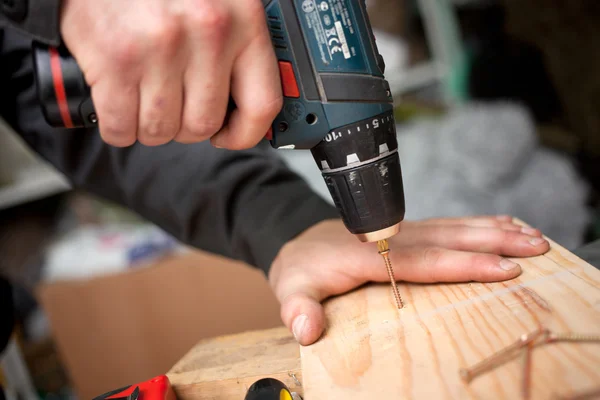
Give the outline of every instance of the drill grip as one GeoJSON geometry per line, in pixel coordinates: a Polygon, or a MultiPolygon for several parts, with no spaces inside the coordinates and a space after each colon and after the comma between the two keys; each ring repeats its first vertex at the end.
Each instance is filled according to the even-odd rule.
{"type": "Polygon", "coordinates": [[[83,74],[77,63],[64,46],[55,48],[34,42],[33,47],[34,72],[39,101],[46,121],[53,127],[75,128],[80,127],[91,127],[97,125],[97,119],[90,93],[90,89],[86,82],[83,74]]]}
{"type": "MultiPolygon", "coordinates": [[[[47,122],[54,127],[70,128],[93,127],[98,126],[98,119],[91,96],[91,91],[85,80],[84,74],[74,58],[64,46],[56,48],[47,46],[39,43],[33,43],[34,72],[39,101],[42,111],[47,122]]],[[[229,115],[236,107],[234,100],[230,95],[228,106],[226,121],[229,115]]]]}

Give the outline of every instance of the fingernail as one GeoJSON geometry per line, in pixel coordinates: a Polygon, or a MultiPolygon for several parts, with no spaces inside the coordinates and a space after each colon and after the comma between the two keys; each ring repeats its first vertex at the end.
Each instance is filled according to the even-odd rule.
{"type": "Polygon", "coordinates": [[[508,259],[502,259],[499,264],[500,268],[506,271],[509,271],[519,266],[518,264],[508,259]]]}
{"type": "Polygon", "coordinates": [[[222,146],[219,145],[220,141],[218,135],[214,135],[210,140],[211,145],[216,148],[218,149],[222,149],[222,146]]]}
{"type": "Polygon", "coordinates": [[[530,227],[524,227],[521,229],[522,233],[524,233],[528,235],[536,235],[538,234],[538,230],[530,227]]]}
{"type": "Polygon", "coordinates": [[[293,334],[296,340],[298,341],[302,338],[306,325],[308,318],[305,314],[302,314],[295,318],[293,322],[292,327],[293,334]]]}
{"type": "Polygon", "coordinates": [[[536,237],[538,238],[533,238],[529,240],[529,243],[534,246],[537,246],[542,244],[546,242],[546,240],[542,238],[536,237]]]}

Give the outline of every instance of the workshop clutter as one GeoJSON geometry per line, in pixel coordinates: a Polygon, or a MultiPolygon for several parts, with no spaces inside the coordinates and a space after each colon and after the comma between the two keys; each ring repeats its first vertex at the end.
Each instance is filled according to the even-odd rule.
{"type": "Polygon", "coordinates": [[[590,188],[566,154],[541,146],[531,114],[520,105],[508,102],[482,103],[475,102],[457,108],[439,120],[423,120],[400,128],[399,139],[399,148],[404,174],[407,209],[407,219],[418,219],[443,216],[456,216],[494,214],[509,214],[526,221],[566,247],[572,250],[583,244],[586,230],[592,217],[588,204],[590,188]]]}
{"type": "Polygon", "coordinates": [[[148,224],[134,225],[121,225],[97,226],[85,226],[79,227],[50,245],[46,252],[43,280],[49,282],[58,280],[92,278],[103,275],[118,273],[133,268],[142,268],[167,255],[186,251],[172,237],[153,225],[148,224]]]}
{"type": "Polygon", "coordinates": [[[146,267],[86,279],[64,280],[40,284],[37,293],[51,326],[55,343],[78,397],[87,399],[134,382],[141,382],[167,371],[201,339],[249,330],[281,326],[279,307],[262,273],[243,264],[202,252],[192,251],[183,254],[175,254],[157,261],[146,267]]]}
{"type": "Polygon", "coordinates": [[[262,273],[243,264],[187,248],[161,230],[121,208],[88,196],[76,196],[71,201],[70,214],[66,213],[63,220],[70,226],[47,249],[42,283],[37,292],[50,324],[57,348],[79,398],[85,399],[134,382],[142,381],[165,372],[199,340],[218,335],[281,325],[278,305],[262,273]],[[110,360],[111,368],[97,368],[99,359],[110,360]]]}
{"type": "MultiPolygon", "coordinates": [[[[239,262],[188,248],[160,229],[122,208],[88,195],[74,193],[65,196],[61,201],[52,200],[53,217],[38,218],[29,225],[48,225],[46,232],[53,240],[39,245],[41,255],[33,258],[40,261],[22,268],[22,278],[39,277],[35,286],[36,302],[18,290],[19,326],[14,347],[15,359],[24,358],[28,373],[40,399],[64,400],[89,399],[110,390],[164,373],[201,339],[249,330],[281,326],[278,303],[271,291],[263,273],[239,262]]],[[[11,374],[11,385],[17,381],[11,374]]]]}

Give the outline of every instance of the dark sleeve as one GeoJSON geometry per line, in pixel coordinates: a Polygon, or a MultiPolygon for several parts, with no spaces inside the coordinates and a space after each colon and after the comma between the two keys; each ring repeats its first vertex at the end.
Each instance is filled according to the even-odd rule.
{"type": "Polygon", "coordinates": [[[226,256],[242,260],[266,271],[282,245],[309,227],[325,219],[338,218],[337,210],[313,192],[305,182],[285,165],[269,147],[243,151],[216,150],[207,142],[190,145],[172,143],[157,147],[147,147],[138,144],[128,148],[114,148],[105,144],[95,130],[67,130],[50,128],[43,119],[35,91],[29,43],[6,30],[0,77],[3,90],[0,96],[0,112],[30,146],[66,175],[75,186],[127,206],[184,242],[196,247],[226,256]]]}
{"type": "Polygon", "coordinates": [[[4,27],[16,30],[39,42],[55,46],[60,45],[60,22],[60,7],[63,0],[0,0],[0,29],[4,27]]]}

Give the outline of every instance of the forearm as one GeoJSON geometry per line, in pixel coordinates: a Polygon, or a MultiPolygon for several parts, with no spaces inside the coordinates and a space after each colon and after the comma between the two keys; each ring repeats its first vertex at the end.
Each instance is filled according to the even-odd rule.
{"type": "Polygon", "coordinates": [[[208,142],[188,145],[173,143],[160,147],[147,147],[137,144],[127,149],[111,148],[102,141],[97,133],[90,131],[39,133],[43,127],[37,126],[33,134],[31,128],[25,127],[25,138],[41,154],[70,178],[75,186],[109,199],[130,208],[184,242],[202,249],[241,260],[267,271],[281,246],[307,228],[324,219],[337,217],[336,212],[308,188],[304,183],[268,151],[256,149],[238,152],[214,149],[208,142]]]}
{"type": "Polygon", "coordinates": [[[247,262],[266,270],[282,245],[307,228],[322,220],[337,217],[337,211],[310,190],[308,186],[268,149],[257,148],[245,151],[231,151],[215,149],[207,142],[189,145],[174,143],[156,147],[147,147],[139,144],[126,148],[115,148],[105,144],[96,130],[63,130],[50,128],[44,120],[37,100],[28,43],[7,31],[4,43],[0,79],[6,79],[2,86],[10,88],[1,95],[0,110],[5,118],[22,136],[29,145],[67,176],[75,186],[129,207],[184,242],[203,249],[247,262]]]}

